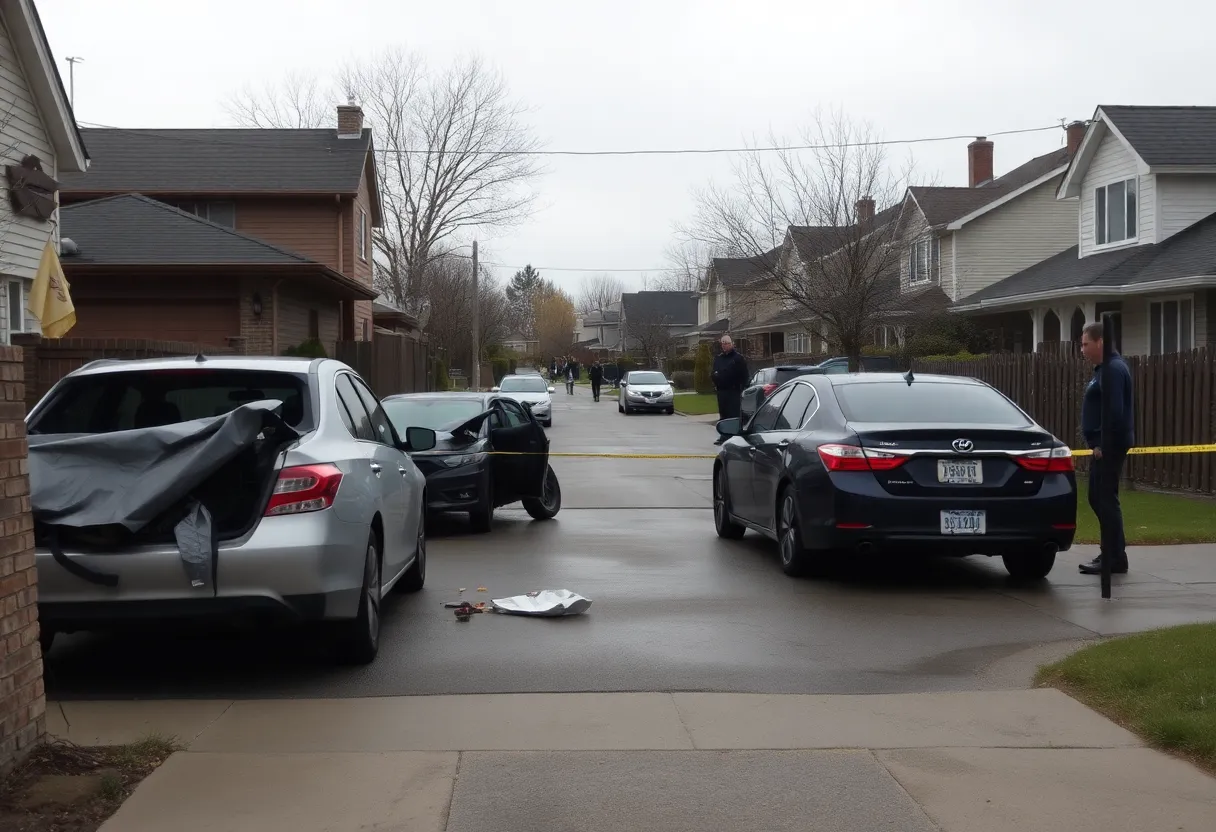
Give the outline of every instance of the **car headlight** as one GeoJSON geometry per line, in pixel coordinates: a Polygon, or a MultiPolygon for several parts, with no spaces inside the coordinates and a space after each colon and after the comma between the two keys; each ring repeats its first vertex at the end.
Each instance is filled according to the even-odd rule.
{"type": "Polygon", "coordinates": [[[476,452],[478,453],[451,455],[445,456],[443,459],[445,466],[452,468],[479,463],[485,460],[487,455],[485,452],[476,452]]]}
{"type": "Polygon", "coordinates": [[[661,398],[665,399],[672,398],[674,394],[674,390],[669,387],[661,394],[661,398]]]}

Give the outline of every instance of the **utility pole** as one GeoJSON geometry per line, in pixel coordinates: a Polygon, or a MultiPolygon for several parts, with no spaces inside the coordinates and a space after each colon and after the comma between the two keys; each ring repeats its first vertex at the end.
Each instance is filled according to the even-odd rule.
{"type": "Polygon", "coordinates": [[[69,64],[69,87],[70,105],[74,113],[75,109],[74,98],[74,68],[76,63],[83,62],[83,58],[74,56],[70,56],[65,59],[69,64]]]}
{"type": "Polygon", "coordinates": [[[478,249],[478,244],[475,239],[472,244],[472,350],[471,389],[480,390],[480,342],[479,338],[480,326],[479,270],[478,249]]]}

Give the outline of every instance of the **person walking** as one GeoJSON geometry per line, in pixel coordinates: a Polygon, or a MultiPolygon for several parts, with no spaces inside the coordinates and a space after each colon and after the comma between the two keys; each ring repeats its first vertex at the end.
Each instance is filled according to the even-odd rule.
{"type": "MultiPolygon", "coordinates": [[[[746,361],[734,348],[733,341],[729,335],[724,335],[721,339],[721,352],[715,357],[712,368],[712,379],[716,390],[719,415],[720,419],[737,418],[741,415],[741,395],[748,378],[748,371],[746,361]]],[[[725,441],[725,437],[719,436],[715,443],[719,445],[725,441]]]]}
{"type": "Polygon", "coordinates": [[[1134,443],[1134,414],[1132,377],[1126,362],[1112,347],[1107,375],[1110,423],[1104,426],[1102,378],[1104,345],[1103,323],[1095,322],[1084,326],[1080,348],[1084,356],[1093,366],[1093,376],[1086,386],[1082,400],[1081,429],[1085,443],[1092,451],[1089,473],[1088,501],[1099,522],[1101,531],[1101,549],[1098,557],[1079,566],[1080,572],[1087,575],[1101,575],[1103,558],[1110,558],[1111,574],[1126,574],[1128,567],[1124,527],[1118,491],[1124,462],[1134,443]],[[1108,444],[1103,444],[1104,427],[1108,444]]]}
{"type": "Polygon", "coordinates": [[[573,364],[567,364],[566,371],[566,386],[568,395],[573,395],[575,379],[573,364]]]}
{"type": "Polygon", "coordinates": [[[598,359],[589,368],[588,374],[593,396],[593,401],[598,402],[600,398],[600,392],[603,379],[603,370],[598,359]]]}

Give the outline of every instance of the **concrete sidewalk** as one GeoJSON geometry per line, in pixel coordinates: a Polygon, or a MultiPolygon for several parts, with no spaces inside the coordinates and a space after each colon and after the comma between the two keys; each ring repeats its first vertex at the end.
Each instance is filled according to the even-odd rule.
{"type": "Polygon", "coordinates": [[[1216,782],[1186,763],[1144,748],[1133,735],[1055,690],[856,696],[781,696],[734,694],[543,694],[278,701],[68,702],[52,705],[47,714],[51,732],[84,745],[126,742],[152,732],[177,735],[187,747],[152,774],[104,828],[105,832],[220,830],[271,832],[349,829],[533,832],[740,829],[775,830],[1003,832],[1017,830],[1209,830],[1216,826],[1216,782]]]}

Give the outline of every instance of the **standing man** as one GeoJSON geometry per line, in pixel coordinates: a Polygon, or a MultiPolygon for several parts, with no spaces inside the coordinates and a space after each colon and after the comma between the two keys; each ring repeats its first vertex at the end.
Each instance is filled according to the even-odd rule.
{"type": "MultiPolygon", "coordinates": [[[[725,335],[721,338],[721,352],[714,360],[712,368],[712,379],[717,392],[717,400],[720,419],[737,418],[741,415],[741,396],[748,379],[747,361],[734,349],[732,337],[725,335]]],[[[722,444],[726,439],[720,435],[715,444],[722,444]]]]}
{"type": "Polygon", "coordinates": [[[593,395],[593,401],[599,402],[601,385],[603,380],[603,371],[599,361],[597,359],[589,369],[589,378],[593,395]]]}
{"type": "Polygon", "coordinates": [[[1099,557],[1078,567],[1083,575],[1101,575],[1103,558],[1110,558],[1111,574],[1124,574],[1129,571],[1122,514],[1118,495],[1119,483],[1126,455],[1134,443],[1134,416],[1131,372],[1121,356],[1112,348],[1107,377],[1110,410],[1107,428],[1109,447],[1103,446],[1103,422],[1102,401],[1103,323],[1095,322],[1084,326],[1081,344],[1082,354],[1094,366],[1092,378],[1086,386],[1082,402],[1081,429],[1086,445],[1093,450],[1089,473],[1088,500],[1100,524],[1102,547],[1099,557]]]}

